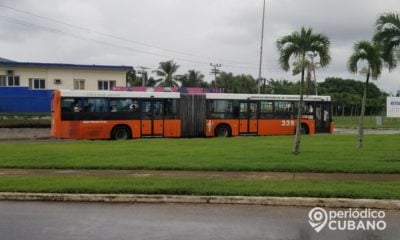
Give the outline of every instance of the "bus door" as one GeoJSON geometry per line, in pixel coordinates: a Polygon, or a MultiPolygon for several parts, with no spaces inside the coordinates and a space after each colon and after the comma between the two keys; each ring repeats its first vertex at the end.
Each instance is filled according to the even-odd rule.
{"type": "Polygon", "coordinates": [[[145,99],[147,100],[142,100],[141,105],[142,105],[141,109],[142,111],[141,130],[141,134],[144,136],[163,136],[164,130],[163,109],[164,111],[164,101],[155,99],[145,99]]]}
{"type": "Polygon", "coordinates": [[[239,105],[240,109],[239,120],[239,134],[257,134],[258,130],[258,123],[257,118],[258,106],[257,102],[248,101],[250,102],[245,101],[247,102],[240,102],[239,105]]]}
{"type": "Polygon", "coordinates": [[[318,133],[328,133],[330,132],[331,112],[331,106],[330,102],[315,102],[315,117],[314,115],[315,121],[315,132],[318,133]]]}

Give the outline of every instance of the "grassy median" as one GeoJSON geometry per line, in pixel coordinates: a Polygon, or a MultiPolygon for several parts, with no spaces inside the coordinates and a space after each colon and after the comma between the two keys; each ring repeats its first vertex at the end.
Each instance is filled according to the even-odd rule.
{"type": "Polygon", "coordinates": [[[119,194],[123,193],[138,194],[165,194],[188,195],[229,195],[252,196],[285,196],[294,197],[298,196],[309,197],[325,197],[362,198],[385,199],[400,199],[400,182],[373,182],[351,181],[320,181],[298,180],[237,180],[204,178],[174,178],[152,177],[114,176],[87,176],[77,175],[75,176],[0,176],[0,192],[30,192],[53,193],[112,193],[119,194]]]}
{"type": "MultiPolygon", "coordinates": [[[[365,116],[364,121],[364,126],[365,128],[376,129],[400,129],[400,118],[394,118],[382,117],[382,124],[377,126],[377,122],[376,117],[378,116],[365,116]]],[[[358,128],[359,122],[359,116],[334,116],[333,118],[335,127],[342,128],[358,128]]]]}
{"type": "Polygon", "coordinates": [[[244,171],[278,171],[301,172],[398,173],[400,173],[400,135],[366,135],[365,140],[365,146],[362,150],[356,148],[357,137],[352,135],[317,135],[302,137],[301,155],[292,155],[291,150],[294,136],[246,137],[223,138],[171,139],[141,139],[126,141],[78,141],[56,142],[40,142],[0,143],[0,167],[13,168],[40,168],[63,169],[146,169],[169,170],[195,170],[244,171]]]}

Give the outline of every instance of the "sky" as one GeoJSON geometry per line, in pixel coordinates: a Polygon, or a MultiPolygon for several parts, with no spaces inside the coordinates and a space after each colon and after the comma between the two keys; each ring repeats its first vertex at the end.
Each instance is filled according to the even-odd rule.
{"type": "MultiPolygon", "coordinates": [[[[258,79],[263,0],[106,0],[0,0],[0,57],[22,62],[35,62],[132,66],[136,69],[146,67],[150,72],[158,68],[159,62],[173,60],[180,66],[177,74],[183,74],[192,69],[200,71],[208,82],[215,78],[210,74],[211,68],[210,63],[221,64],[220,70],[237,74],[249,74],[258,79]]],[[[347,61],[352,52],[352,47],[356,41],[371,39],[374,33],[374,23],[379,15],[386,12],[400,12],[400,3],[395,0],[266,0],[266,6],[262,66],[262,78],[285,79],[298,82],[300,76],[282,70],[277,62],[279,57],[275,42],[280,38],[304,27],[312,28],[315,33],[321,33],[327,36],[331,42],[330,52],[332,60],[328,67],[317,69],[316,74],[317,81],[322,82],[327,77],[339,77],[365,81],[365,75],[348,73],[347,61]]],[[[384,70],[380,78],[373,83],[388,93],[396,93],[400,88],[400,67],[392,71],[384,70]]]]}

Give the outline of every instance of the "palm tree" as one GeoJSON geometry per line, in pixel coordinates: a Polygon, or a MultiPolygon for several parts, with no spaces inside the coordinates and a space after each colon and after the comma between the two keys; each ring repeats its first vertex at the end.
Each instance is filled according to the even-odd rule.
{"type": "Polygon", "coordinates": [[[184,74],[179,80],[181,82],[181,86],[184,87],[204,87],[208,84],[204,81],[204,76],[201,72],[194,70],[189,70],[188,73],[184,74]]]}
{"type": "Polygon", "coordinates": [[[158,70],[154,70],[153,72],[155,72],[157,76],[162,77],[158,79],[155,81],[158,83],[157,86],[166,87],[174,87],[179,86],[177,82],[179,76],[174,75],[180,66],[173,62],[173,60],[170,60],[165,62],[160,62],[159,65],[158,70]]]}
{"type": "MultiPolygon", "coordinates": [[[[293,32],[292,34],[280,38],[276,43],[280,55],[279,62],[283,70],[288,71],[290,68],[290,60],[293,56],[296,61],[296,65],[295,70],[298,66],[301,73],[300,90],[300,98],[297,116],[297,123],[295,139],[292,152],[296,154],[300,153],[300,145],[301,123],[301,116],[303,105],[303,95],[304,81],[305,69],[308,62],[306,58],[308,52],[318,54],[320,59],[319,63],[322,68],[328,65],[331,59],[329,52],[330,41],[324,34],[314,34],[311,28],[305,29],[303,26],[300,31],[293,32]]],[[[298,73],[296,70],[294,74],[298,73]]]]}
{"type": "Polygon", "coordinates": [[[350,57],[348,63],[348,67],[350,72],[357,73],[359,68],[358,69],[358,64],[360,61],[364,61],[367,63],[367,67],[362,68],[361,72],[366,75],[366,79],[363,91],[362,103],[360,116],[359,127],[359,131],[358,148],[363,147],[364,135],[363,129],[364,123],[365,108],[367,95],[367,87],[369,82],[369,78],[377,79],[380,76],[383,65],[383,53],[380,45],[367,41],[360,41],[355,43],[353,50],[354,52],[350,57]]]}
{"type": "Polygon", "coordinates": [[[376,31],[373,40],[378,43],[382,45],[383,51],[383,57],[390,70],[396,67],[398,59],[399,61],[400,59],[400,18],[398,14],[392,13],[387,13],[382,15],[377,19],[376,24],[376,31]],[[393,56],[396,55],[395,51],[397,51],[397,59],[393,56]]]}

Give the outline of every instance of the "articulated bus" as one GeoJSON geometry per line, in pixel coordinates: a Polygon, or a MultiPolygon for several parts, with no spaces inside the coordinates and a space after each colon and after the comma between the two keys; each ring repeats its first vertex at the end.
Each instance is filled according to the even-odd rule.
{"type": "MultiPolygon", "coordinates": [[[[297,120],[297,111],[299,104],[299,95],[226,94],[220,93],[192,94],[184,94],[173,92],[142,92],[62,90],[54,90],[51,107],[52,111],[51,135],[56,138],[77,139],[125,139],[147,137],[224,137],[244,135],[290,135],[295,133],[297,120]]],[[[301,124],[302,134],[333,133],[330,96],[305,96],[301,124]]]]}

